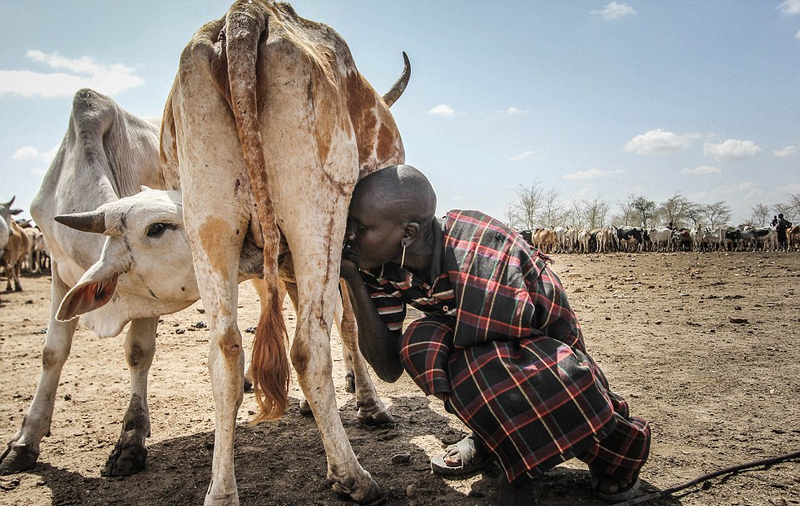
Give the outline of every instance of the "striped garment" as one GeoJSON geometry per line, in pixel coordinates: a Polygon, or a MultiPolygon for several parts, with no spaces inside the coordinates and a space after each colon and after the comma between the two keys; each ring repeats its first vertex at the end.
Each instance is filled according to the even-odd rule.
{"type": "Polygon", "coordinates": [[[363,275],[377,310],[387,327],[400,337],[407,303],[428,314],[412,323],[402,332],[401,357],[405,369],[426,395],[436,394],[444,399],[446,408],[474,431],[497,456],[510,482],[521,476],[535,476],[565,460],[575,457],[587,462],[592,468],[619,478],[631,479],[646,461],[649,452],[650,430],[646,421],[629,415],[627,402],[609,389],[607,380],[595,362],[587,355],[578,321],[570,307],[561,283],[540,255],[513,230],[477,211],[450,211],[443,224],[444,256],[426,281],[392,263],[363,275]]]}

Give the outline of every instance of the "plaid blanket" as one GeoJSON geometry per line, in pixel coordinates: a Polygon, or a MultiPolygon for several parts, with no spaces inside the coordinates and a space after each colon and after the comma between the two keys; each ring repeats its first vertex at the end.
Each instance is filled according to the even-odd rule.
{"type": "MultiPolygon", "coordinates": [[[[434,300],[429,316],[413,322],[402,334],[401,359],[407,372],[426,394],[436,394],[445,399],[445,407],[476,432],[497,456],[510,482],[525,474],[533,476],[574,456],[605,472],[623,478],[631,478],[645,462],[649,451],[650,432],[646,421],[630,416],[625,401],[609,389],[607,380],[595,362],[587,355],[577,318],[570,307],[561,283],[539,254],[516,233],[490,217],[475,211],[450,211],[445,221],[443,270],[447,279],[438,278],[432,287],[425,285],[421,294],[429,300],[432,293],[447,293],[453,300],[434,300]],[[441,307],[456,308],[446,313],[441,307]]],[[[406,276],[401,283],[383,279],[369,286],[377,306],[388,304],[387,295],[404,310],[405,290],[413,284],[406,276]]]]}

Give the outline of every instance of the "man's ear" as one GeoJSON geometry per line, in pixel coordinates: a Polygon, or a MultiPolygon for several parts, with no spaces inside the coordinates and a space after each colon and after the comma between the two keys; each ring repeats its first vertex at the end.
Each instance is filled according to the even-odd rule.
{"type": "Polygon", "coordinates": [[[407,247],[411,245],[417,238],[419,234],[420,227],[419,223],[411,221],[413,222],[407,222],[404,229],[402,240],[402,244],[407,247]]]}

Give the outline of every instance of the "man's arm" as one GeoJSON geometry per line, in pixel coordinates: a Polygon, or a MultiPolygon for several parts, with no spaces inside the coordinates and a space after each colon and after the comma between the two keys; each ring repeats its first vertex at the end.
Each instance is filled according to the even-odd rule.
{"type": "Polygon", "coordinates": [[[341,276],[347,283],[358,327],[358,342],[361,353],[383,381],[390,382],[396,381],[403,374],[403,368],[400,361],[397,336],[388,329],[378,314],[358,269],[354,263],[342,258],[341,276]]]}

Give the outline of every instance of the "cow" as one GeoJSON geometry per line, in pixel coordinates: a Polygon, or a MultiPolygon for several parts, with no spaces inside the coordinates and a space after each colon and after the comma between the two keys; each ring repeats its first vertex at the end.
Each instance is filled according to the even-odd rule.
{"type": "Polygon", "coordinates": [[[300,18],[289,5],[256,0],[237,1],[222,19],[207,24],[194,35],[181,55],[179,68],[164,110],[161,134],[161,156],[168,178],[179,179],[183,194],[183,212],[200,291],[209,319],[210,349],[208,362],[215,403],[215,435],[211,482],[206,494],[205,505],[235,505],[238,499],[233,462],[235,417],[242,400],[242,346],[237,324],[237,263],[245,236],[263,248],[266,301],[254,340],[253,361],[254,383],[259,410],[255,421],[278,418],[286,408],[290,358],[320,430],[328,464],[327,475],[335,490],[347,494],[358,503],[370,503],[384,496],[379,486],[358,463],[339,418],[331,377],[332,364],[328,342],[333,319],[349,200],[358,178],[386,166],[404,163],[403,143],[389,108],[405,86],[405,81],[381,98],[358,71],[345,41],[332,28],[300,18]],[[291,254],[297,304],[297,326],[289,358],[286,353],[287,338],[278,298],[279,256],[287,248],[291,254]]]}
{"type": "Polygon", "coordinates": [[[689,230],[689,234],[691,242],[691,251],[702,251],[704,244],[704,232],[703,228],[701,224],[697,224],[689,230]]]}
{"type": "Polygon", "coordinates": [[[11,229],[13,220],[11,216],[21,213],[22,209],[12,209],[11,207],[16,197],[12,197],[11,200],[6,203],[0,203],[0,263],[2,263],[2,259],[11,234],[11,229]]]}
{"type": "MultiPolygon", "coordinates": [[[[180,192],[133,187],[143,181],[163,185],[158,152],[158,126],[127,113],[109,98],[88,89],[75,94],[69,129],[33,203],[31,211],[53,247],[51,315],[43,355],[43,369],[39,387],[20,431],[15,435],[0,459],[0,475],[32,468],[38,458],[40,439],[48,432],[61,368],[68,356],[78,316],[101,337],[117,335],[128,321],[132,322],[125,341],[125,353],[131,373],[131,397],[119,439],[102,472],[105,476],[130,475],[144,468],[147,451],[144,442],[150,427],[146,395],[147,376],[155,347],[155,332],[159,316],[187,307],[199,298],[188,241],[184,231],[180,192]],[[102,202],[98,209],[72,214],[95,203],[102,202]],[[108,237],[92,234],[84,232],[104,232],[108,237]]],[[[340,305],[336,321],[343,339],[345,360],[357,398],[359,422],[376,424],[394,421],[375,391],[355,342],[352,309],[342,321],[340,305]]],[[[241,252],[239,280],[258,277],[262,260],[260,249],[247,242],[241,252]]]]}
{"type": "Polygon", "coordinates": [[[626,244],[629,251],[642,251],[643,244],[646,239],[646,235],[642,229],[640,228],[628,226],[624,226],[616,229],[616,233],[619,244],[626,244]],[[629,240],[634,238],[634,241],[629,240]]]}
{"type": "Polygon", "coordinates": [[[672,245],[672,230],[666,227],[661,227],[657,228],[649,228],[648,235],[652,244],[652,251],[662,251],[666,252],[670,250],[672,245]]]}
{"type": "Polygon", "coordinates": [[[800,226],[796,225],[788,228],[786,232],[787,234],[787,250],[800,250],[800,226]]]}
{"type": "Polygon", "coordinates": [[[0,263],[4,268],[7,278],[7,284],[6,291],[12,291],[12,278],[14,282],[14,291],[23,291],[20,281],[21,269],[23,262],[27,256],[30,246],[30,239],[21,226],[15,221],[11,219],[10,223],[8,239],[0,259],[0,263]]]}

